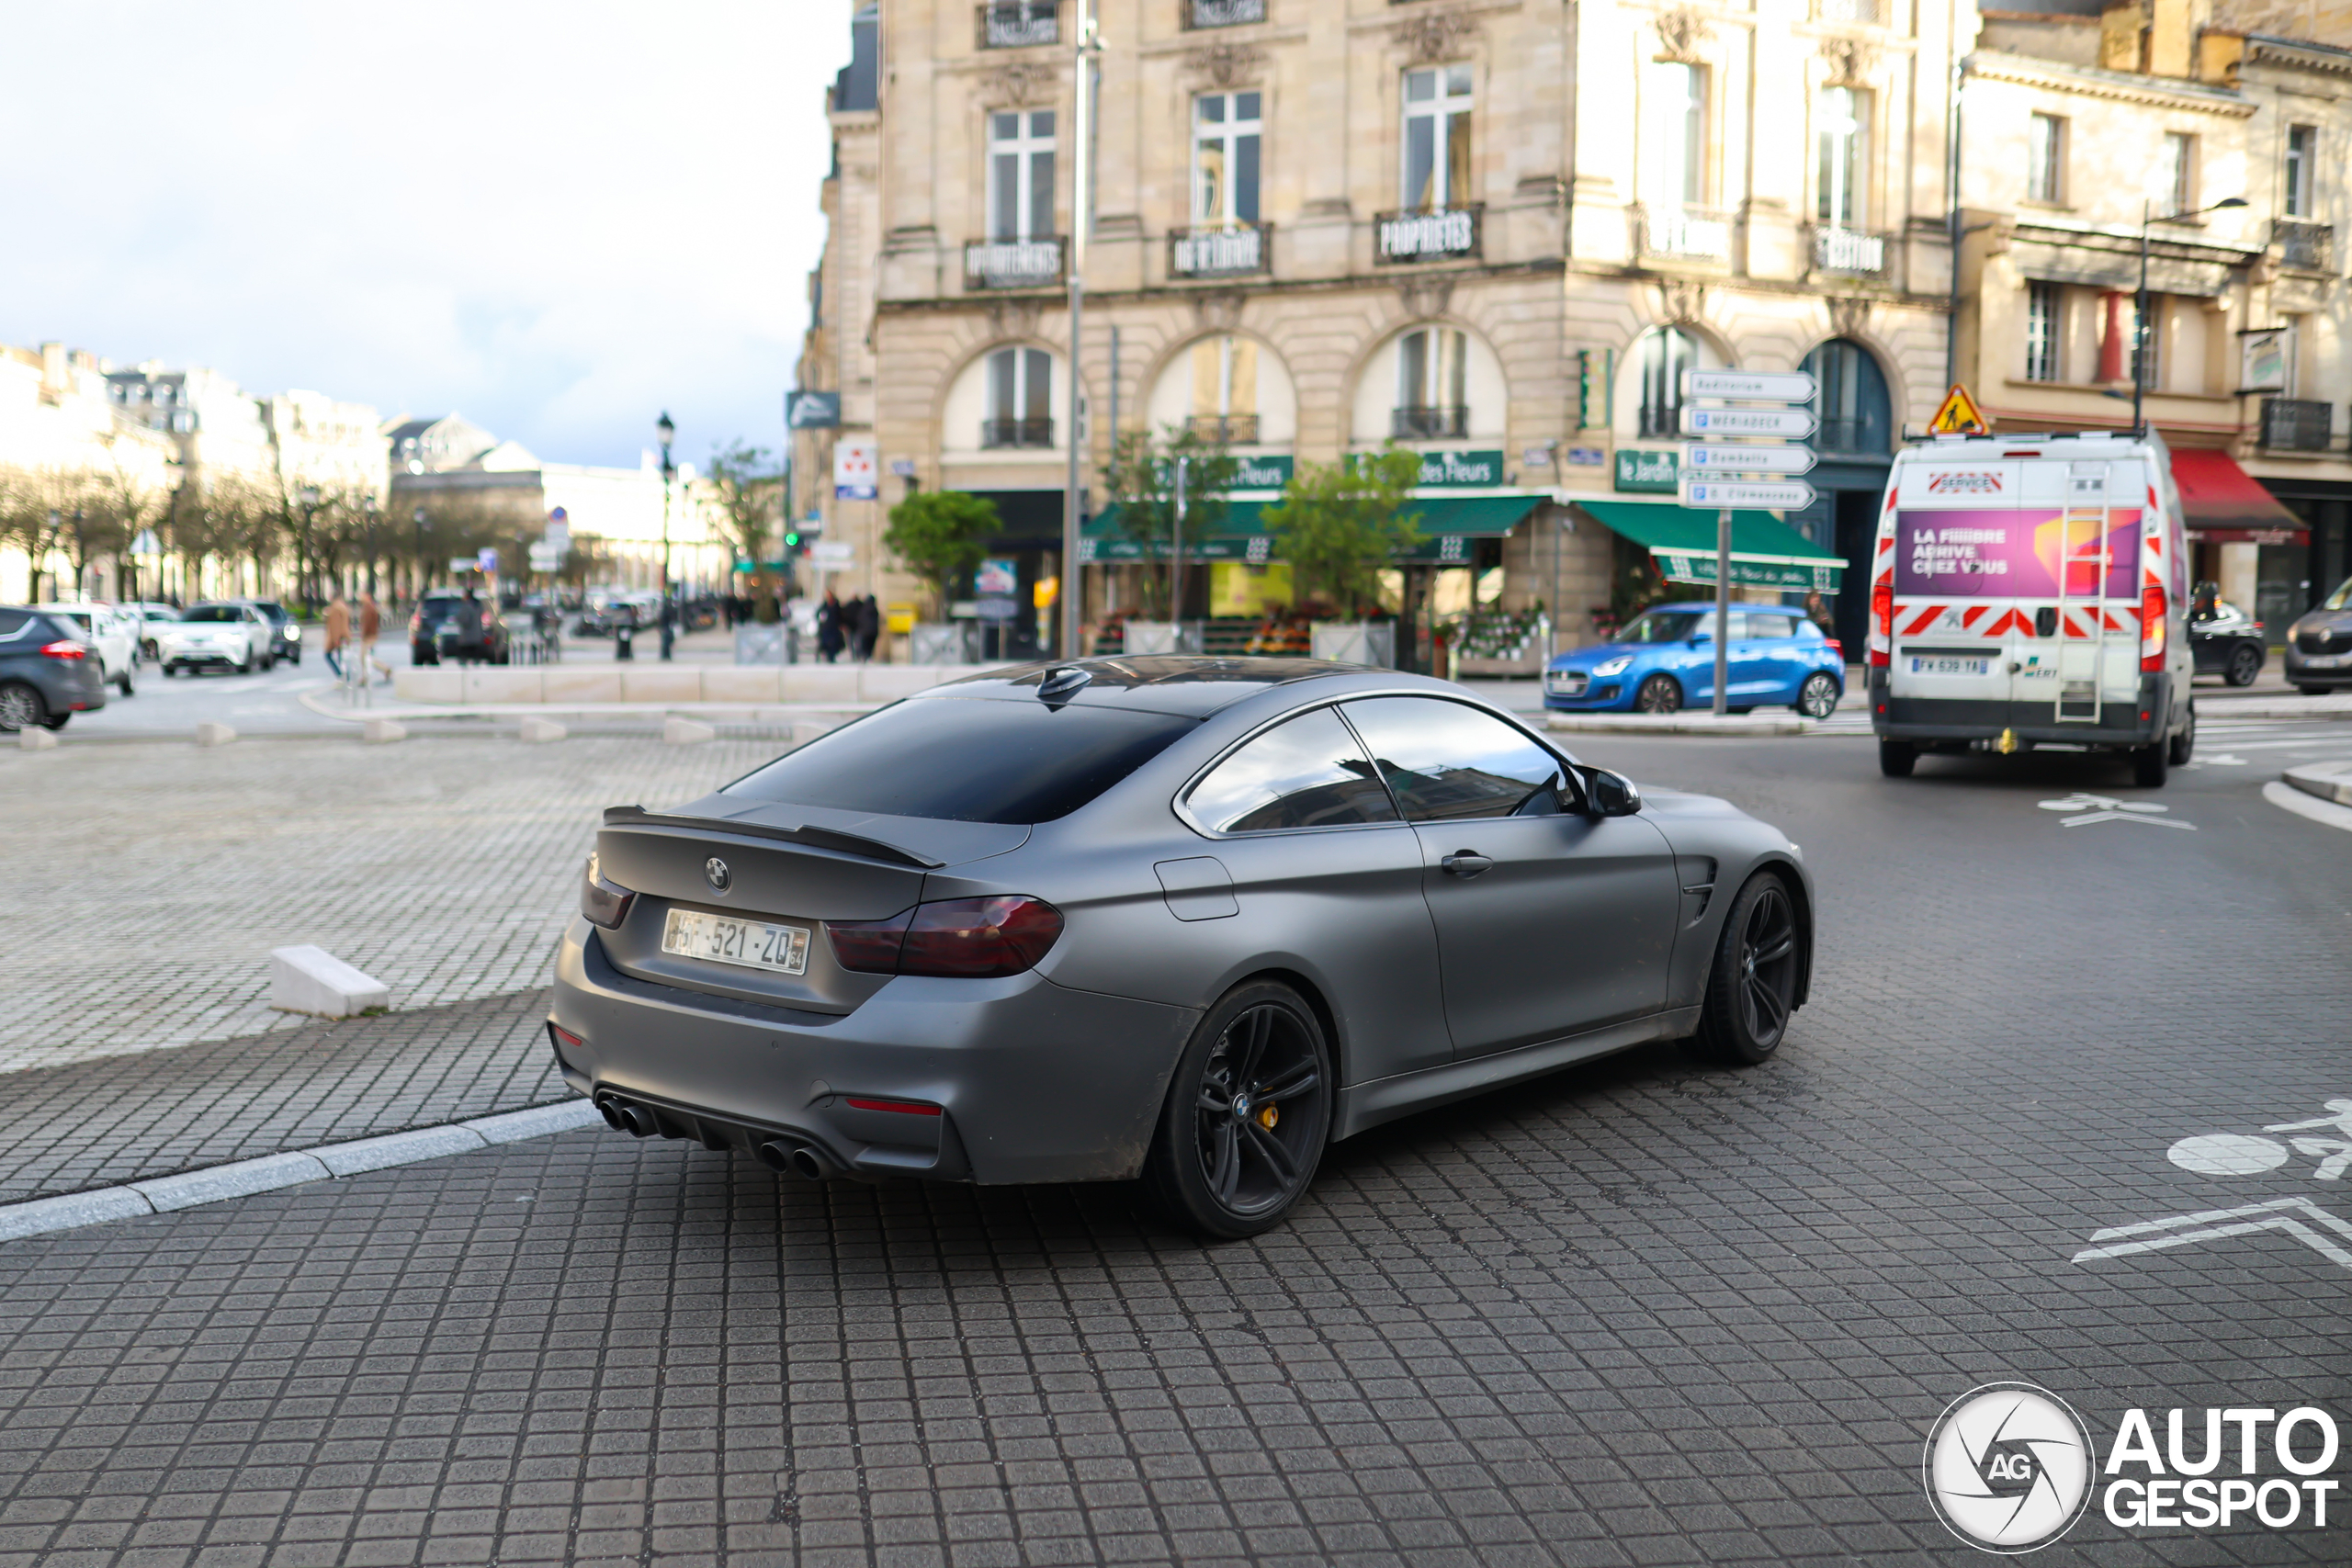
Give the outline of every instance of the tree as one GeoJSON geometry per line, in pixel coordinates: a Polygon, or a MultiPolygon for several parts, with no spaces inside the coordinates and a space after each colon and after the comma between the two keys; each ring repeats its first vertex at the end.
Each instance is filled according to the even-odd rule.
{"type": "Polygon", "coordinates": [[[985,539],[1002,531],[994,502],[958,491],[914,492],[891,508],[882,541],[912,573],[927,581],[936,594],[939,615],[944,620],[956,587],[978,566],[985,554],[985,539]]]}
{"type": "Polygon", "coordinates": [[[1188,427],[1170,424],[1155,436],[1148,430],[1126,431],[1116,439],[1104,476],[1106,501],[1117,507],[1120,531],[1150,556],[1162,547],[1172,547],[1159,580],[1146,573],[1143,583],[1147,619],[1173,619],[1182,608],[1172,604],[1182,552],[1225,523],[1228,509],[1226,494],[1238,479],[1240,462],[1222,446],[1204,439],[1188,427]],[[1182,538],[1176,538],[1178,459],[1184,459],[1182,538]]]}
{"type": "Polygon", "coordinates": [[[1360,456],[1327,466],[1301,462],[1279,501],[1262,513],[1277,556],[1290,563],[1300,600],[1323,599],[1342,620],[1359,618],[1378,601],[1379,575],[1395,555],[1419,543],[1419,513],[1408,510],[1421,464],[1418,452],[1391,447],[1376,455],[1360,456]]]}
{"type": "Polygon", "coordinates": [[[774,580],[762,563],[779,548],[784,502],[784,474],[773,467],[770,450],[748,444],[740,437],[725,447],[715,446],[706,478],[726,534],[738,557],[752,562],[752,596],[758,621],[773,625],[778,618],[777,595],[783,585],[774,580]]]}

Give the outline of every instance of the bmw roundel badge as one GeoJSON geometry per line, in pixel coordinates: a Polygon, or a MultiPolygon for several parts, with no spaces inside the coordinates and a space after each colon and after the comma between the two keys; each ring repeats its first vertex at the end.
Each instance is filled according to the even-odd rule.
{"type": "Polygon", "coordinates": [[[729,869],[723,860],[714,856],[707,860],[705,869],[707,880],[714,890],[724,893],[729,887],[731,880],[729,869]]]}

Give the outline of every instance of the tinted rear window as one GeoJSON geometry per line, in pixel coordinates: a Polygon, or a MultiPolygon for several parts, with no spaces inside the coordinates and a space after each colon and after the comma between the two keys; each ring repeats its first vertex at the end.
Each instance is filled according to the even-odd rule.
{"type": "Polygon", "coordinates": [[[928,818],[1021,825],[1054,820],[1084,807],[1194,727],[1190,718],[1073,705],[1057,709],[1034,701],[928,699],[900,703],[851,723],[727,787],[727,794],[786,803],[928,818]]]}
{"type": "Polygon", "coordinates": [[[220,604],[198,604],[183,612],[180,618],[185,623],[235,623],[243,620],[243,613],[239,606],[220,604]]]}

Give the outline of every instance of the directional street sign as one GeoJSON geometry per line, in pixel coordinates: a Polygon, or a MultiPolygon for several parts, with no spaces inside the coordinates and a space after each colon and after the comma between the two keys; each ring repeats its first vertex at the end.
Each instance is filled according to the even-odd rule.
{"type": "Polygon", "coordinates": [[[1717,479],[1687,473],[1679,485],[1679,503],[1687,507],[1712,509],[1750,508],[1800,510],[1811,506],[1816,496],[1812,485],[1801,479],[1717,479]]]}
{"type": "Polygon", "coordinates": [[[1696,435],[1767,437],[1800,440],[1812,434],[1817,427],[1815,418],[1810,412],[1800,409],[1727,408],[1702,408],[1685,404],[1680,411],[1682,434],[1696,435]]]}
{"type": "Polygon", "coordinates": [[[1683,468],[1699,471],[1703,475],[1798,475],[1809,471],[1817,462],[1816,453],[1808,446],[1794,445],[1723,445],[1688,444],[1683,450],[1683,468]]]}
{"type": "Polygon", "coordinates": [[[1815,378],[1810,373],[1755,371],[1724,368],[1685,370],[1681,380],[1684,398],[1711,398],[1806,403],[1815,400],[1817,390],[1815,378]]]}

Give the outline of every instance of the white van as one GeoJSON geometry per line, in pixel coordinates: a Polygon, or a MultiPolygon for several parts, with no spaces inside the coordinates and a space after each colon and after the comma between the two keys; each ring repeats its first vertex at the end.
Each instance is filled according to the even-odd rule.
{"type": "Polygon", "coordinates": [[[2194,743],[2193,658],[2186,630],[2189,571],[2181,509],[2164,442],[2153,433],[1936,437],[1904,449],[1894,461],[1874,546],[1867,661],[1871,719],[1886,776],[1907,777],[1921,751],[2019,750],[2052,745],[2128,753],[2140,786],[2161,786],[2171,765],[2188,762],[2194,743]]]}

